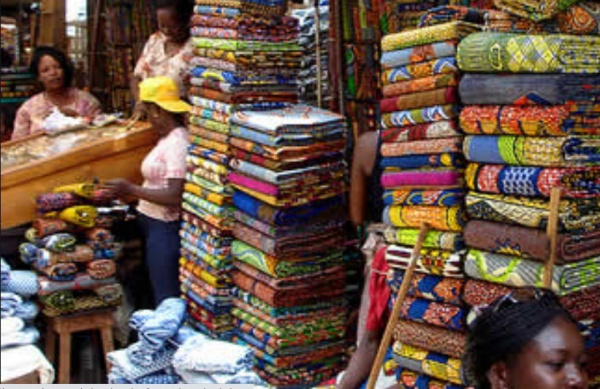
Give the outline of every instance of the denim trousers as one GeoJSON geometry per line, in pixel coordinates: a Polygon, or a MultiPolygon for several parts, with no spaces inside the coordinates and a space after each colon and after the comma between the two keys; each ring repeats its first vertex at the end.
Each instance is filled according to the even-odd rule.
{"type": "Polygon", "coordinates": [[[150,280],[153,290],[155,306],[157,306],[165,299],[171,297],[176,297],[180,296],[179,275],[180,239],[179,234],[180,223],[177,221],[168,222],[152,218],[142,214],[138,214],[138,219],[141,226],[144,237],[146,263],[148,267],[150,280]]]}

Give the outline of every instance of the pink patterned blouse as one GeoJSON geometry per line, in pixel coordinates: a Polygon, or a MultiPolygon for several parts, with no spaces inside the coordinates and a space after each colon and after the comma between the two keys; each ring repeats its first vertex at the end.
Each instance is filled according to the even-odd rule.
{"type": "Polygon", "coordinates": [[[141,56],[137,63],[133,74],[143,80],[150,77],[163,76],[168,76],[177,82],[182,97],[187,96],[187,84],[188,64],[193,56],[193,48],[189,39],[175,55],[167,55],[166,50],[167,37],[160,31],[151,35],[144,48],[141,56]]]}
{"type": "MultiPolygon", "coordinates": [[[[178,127],[159,140],[157,144],[146,157],[142,163],[141,170],[144,179],[143,188],[160,189],[168,188],[168,179],[181,179],[185,178],[187,149],[189,144],[187,128],[183,127],[178,127]]],[[[149,202],[145,200],[140,200],[137,208],[139,212],[152,218],[164,221],[175,221],[179,219],[180,213],[180,206],[164,206],[149,202]]]]}
{"type": "MultiPolygon", "coordinates": [[[[20,139],[38,132],[42,131],[42,125],[45,118],[55,106],[54,104],[47,99],[45,93],[42,92],[32,97],[23,104],[17,112],[14,124],[14,128],[11,140],[20,139]]],[[[75,88],[71,88],[68,93],[73,94],[74,96],[71,103],[63,107],[73,110],[83,117],[94,117],[102,112],[100,103],[94,96],[84,91],[75,88]]]]}

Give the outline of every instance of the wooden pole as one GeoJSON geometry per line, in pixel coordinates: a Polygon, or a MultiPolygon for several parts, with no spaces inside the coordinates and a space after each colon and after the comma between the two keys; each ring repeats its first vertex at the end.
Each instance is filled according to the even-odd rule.
{"type": "Polygon", "coordinates": [[[410,264],[404,275],[404,277],[395,302],[381,342],[369,378],[367,385],[367,389],[374,389],[385,356],[393,334],[393,331],[399,319],[401,309],[409,288],[410,284],[420,253],[423,242],[429,230],[429,225],[425,222],[421,227],[416,244],[413,249],[410,264]]]}
{"type": "Polygon", "coordinates": [[[100,18],[102,10],[102,0],[96,0],[93,17],[93,23],[92,36],[90,50],[91,56],[90,60],[89,75],[88,79],[90,80],[90,90],[92,89],[97,60],[98,50],[99,33],[100,27],[100,18]]]}
{"type": "Polygon", "coordinates": [[[316,56],[317,78],[317,106],[322,109],[322,67],[321,48],[320,17],[320,11],[319,0],[314,0],[315,14],[315,24],[316,56]]]}
{"type": "Polygon", "coordinates": [[[550,205],[550,213],[549,215],[546,233],[550,244],[550,256],[545,267],[543,277],[543,286],[546,288],[551,289],[554,270],[557,254],[557,242],[559,207],[561,195],[561,189],[556,187],[551,190],[550,205]]]}

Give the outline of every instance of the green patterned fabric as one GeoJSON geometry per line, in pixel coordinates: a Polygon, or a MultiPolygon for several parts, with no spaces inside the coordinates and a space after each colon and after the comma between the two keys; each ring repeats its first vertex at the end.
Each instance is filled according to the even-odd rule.
{"type": "MultiPolygon", "coordinates": [[[[478,279],[515,287],[530,286],[542,287],[544,268],[544,264],[539,262],[527,260],[520,257],[492,253],[471,249],[468,253],[465,262],[465,271],[469,276],[478,279]]],[[[600,256],[582,261],[554,267],[552,282],[552,289],[561,296],[600,284],[600,256]]]]}
{"type": "Polygon", "coordinates": [[[457,52],[457,60],[460,69],[467,72],[480,72],[497,73],[501,72],[522,73],[600,73],[600,37],[586,36],[575,36],[558,34],[550,35],[528,35],[504,33],[486,33],[471,34],[459,44],[457,52]]]}
{"type": "Polygon", "coordinates": [[[567,9],[581,1],[582,0],[494,0],[495,6],[511,14],[536,21],[540,21],[554,18],[559,13],[567,9]]]}
{"type": "Polygon", "coordinates": [[[481,30],[481,27],[475,24],[460,22],[451,22],[443,24],[422,28],[385,36],[381,42],[382,50],[387,52],[417,46],[457,39],[461,39],[470,34],[481,30]]]}
{"type": "MultiPolygon", "coordinates": [[[[447,232],[430,230],[426,236],[422,244],[424,248],[435,248],[444,250],[455,251],[464,248],[464,242],[462,238],[462,234],[451,232],[447,232]]],[[[390,244],[396,244],[408,246],[415,246],[418,239],[419,231],[418,229],[412,229],[396,228],[389,226],[384,232],[386,242],[390,244]]]]}
{"type": "Polygon", "coordinates": [[[274,43],[268,42],[225,39],[204,38],[194,37],[191,40],[193,46],[200,48],[218,49],[238,52],[247,51],[302,51],[302,48],[297,43],[291,42],[280,42],[274,43]]]}

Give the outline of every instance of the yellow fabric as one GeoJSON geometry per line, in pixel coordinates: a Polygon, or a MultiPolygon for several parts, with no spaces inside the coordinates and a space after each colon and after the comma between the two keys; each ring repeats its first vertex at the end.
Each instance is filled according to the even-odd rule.
{"type": "Polygon", "coordinates": [[[74,206],[66,209],[60,212],[59,217],[61,219],[72,224],[84,227],[85,228],[93,228],[95,225],[95,221],[98,213],[95,207],[91,206],[74,206]]]}
{"type": "Polygon", "coordinates": [[[62,193],[66,192],[69,193],[73,193],[79,196],[86,198],[90,198],[93,196],[93,192],[96,190],[96,186],[92,184],[84,183],[79,183],[75,184],[65,185],[58,187],[54,188],[53,193],[62,193]]]}

